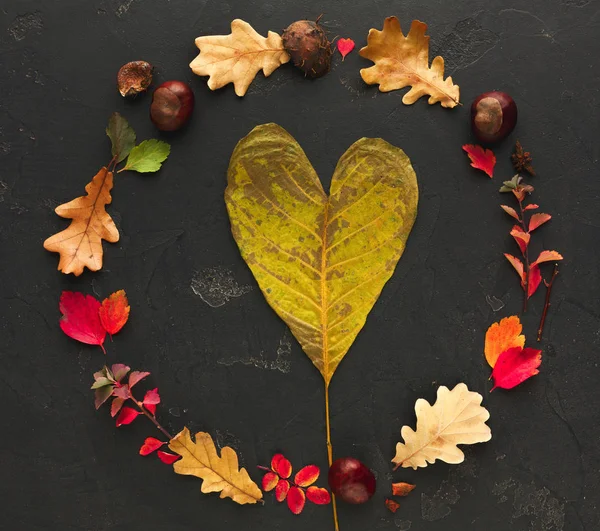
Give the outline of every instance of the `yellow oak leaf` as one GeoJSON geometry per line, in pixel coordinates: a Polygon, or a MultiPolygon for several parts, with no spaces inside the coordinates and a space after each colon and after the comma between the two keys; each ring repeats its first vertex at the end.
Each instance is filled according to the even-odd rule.
{"type": "Polygon", "coordinates": [[[485,423],[490,417],[489,413],[481,404],[483,397],[478,393],[469,391],[465,383],[459,383],[450,391],[446,386],[439,386],[437,393],[437,399],[433,406],[423,399],[416,400],[415,409],[417,420],[417,428],[415,432],[408,426],[404,426],[401,431],[404,444],[398,442],[395,456],[392,461],[397,467],[411,468],[425,467],[438,459],[451,464],[457,464],[464,461],[464,454],[456,445],[461,444],[471,444],[489,441],[491,437],[491,430],[485,423]]]}
{"type": "Polygon", "coordinates": [[[189,64],[195,74],[202,76],[209,76],[208,85],[211,90],[215,90],[233,82],[237,96],[244,96],[249,86],[261,68],[266,78],[280,66],[288,62],[291,58],[284,49],[282,38],[276,33],[269,31],[267,38],[261,36],[246,22],[236,18],[231,24],[231,34],[227,35],[198,37],[195,42],[200,51],[199,55],[189,64]]]}
{"type": "Polygon", "coordinates": [[[59,216],[72,220],[71,224],[64,230],[46,239],[43,246],[46,250],[60,253],[58,269],[66,274],[72,273],[78,276],[82,274],[85,267],[95,272],[102,268],[103,256],[102,239],[112,243],[119,241],[119,233],[115,224],[104,208],[113,201],[110,192],[113,186],[113,174],[104,166],[85,187],[87,195],[79,197],[67,203],[58,206],[55,211],[59,216]]]}
{"type": "Polygon", "coordinates": [[[379,91],[386,92],[412,86],[411,90],[404,95],[402,102],[407,105],[412,104],[425,95],[429,95],[428,104],[440,102],[443,107],[452,108],[459,104],[459,86],[454,84],[451,77],[444,78],[444,59],[439,56],[435,57],[429,67],[429,36],[424,35],[428,25],[417,20],[413,21],[409,33],[404,37],[399,20],[395,17],[387,17],[384,22],[383,30],[370,29],[366,46],[359,51],[360,55],[376,63],[368,68],[361,69],[360,74],[367,84],[379,84],[379,91]]]}
{"type": "Polygon", "coordinates": [[[238,504],[254,504],[262,500],[262,492],[255,482],[254,483],[244,468],[238,469],[238,460],[237,455],[231,447],[223,447],[219,456],[212,438],[208,433],[200,432],[196,433],[194,442],[187,426],[169,442],[169,448],[183,458],[173,463],[174,471],[178,474],[195,476],[203,480],[201,488],[202,493],[220,492],[220,498],[230,498],[238,504]]]}
{"type": "Polygon", "coordinates": [[[514,347],[519,347],[523,348],[525,343],[525,336],[521,334],[523,328],[517,315],[504,318],[499,323],[493,323],[488,329],[486,333],[484,351],[487,362],[493,368],[501,354],[507,350],[514,347]]]}
{"type": "Polygon", "coordinates": [[[381,139],[362,139],[353,144],[340,159],[334,172],[329,197],[324,191],[318,176],[300,146],[288,132],[273,123],[255,128],[239,142],[231,157],[225,198],[235,240],[269,304],[287,324],[328,385],[336,369],[365,323],[367,316],[401,256],[415,219],[418,199],[417,180],[409,159],[404,152],[381,139]]]}

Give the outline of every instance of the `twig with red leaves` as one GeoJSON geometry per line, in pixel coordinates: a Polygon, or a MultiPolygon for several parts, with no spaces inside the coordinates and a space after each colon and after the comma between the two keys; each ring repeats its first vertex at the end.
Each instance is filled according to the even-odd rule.
{"type": "Polygon", "coordinates": [[[533,186],[524,183],[521,176],[515,175],[512,180],[504,182],[499,192],[511,192],[518,201],[519,212],[507,205],[501,205],[502,209],[513,218],[518,221],[519,225],[514,225],[510,232],[518,245],[522,255],[523,261],[513,255],[506,253],[504,255],[518,273],[524,293],[523,313],[527,311],[528,300],[537,290],[542,280],[540,264],[547,262],[562,260],[562,255],[556,251],[543,250],[535,261],[530,262],[528,250],[532,232],[551,219],[551,215],[544,213],[535,213],[530,215],[529,219],[525,218],[528,212],[539,209],[539,205],[532,203],[526,204],[526,199],[534,190],[533,186]]]}
{"type": "Polygon", "coordinates": [[[543,281],[547,289],[546,294],[544,307],[540,322],[539,329],[538,327],[537,341],[540,342],[542,338],[543,332],[548,310],[551,305],[550,298],[554,281],[559,272],[558,265],[559,264],[555,263],[553,273],[549,282],[543,281]]]}

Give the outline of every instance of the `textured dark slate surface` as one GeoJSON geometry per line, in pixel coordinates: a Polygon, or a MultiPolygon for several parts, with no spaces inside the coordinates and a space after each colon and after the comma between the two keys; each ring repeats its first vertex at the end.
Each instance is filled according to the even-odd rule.
{"type": "MultiPolygon", "coordinates": [[[[422,191],[418,219],[402,260],[334,379],[331,390],[335,455],[351,454],[367,462],[378,473],[380,488],[373,501],[362,507],[340,507],[341,531],[389,530],[592,531],[599,529],[598,376],[600,313],[598,247],[600,232],[598,49],[600,2],[584,0],[344,1],[171,0],[4,0],[0,8],[0,269],[2,273],[0,319],[0,401],[3,410],[0,461],[1,529],[16,531],[57,530],[184,531],[332,529],[330,508],[310,506],[297,518],[267,496],[265,507],[243,507],[200,493],[197,479],[178,477],[155,459],[138,457],[137,450],[152,428],[143,421],[117,431],[106,410],[95,414],[89,389],[92,372],[105,362],[101,351],[72,341],[58,330],[58,297],[64,288],[105,295],[126,288],[132,305],[131,322],[109,347],[108,359],[151,371],[164,399],[159,415],[173,432],[185,425],[211,432],[221,444],[234,444],[256,480],[255,464],[266,464],[274,451],[283,449],[296,466],[313,461],[326,468],[322,379],[262,297],[231,236],[223,198],[227,162],[235,143],[256,124],[273,121],[288,129],[302,144],[326,185],[340,154],[360,136],[379,136],[404,149],[413,161],[422,191]],[[449,111],[422,101],[408,108],[400,103],[403,91],[383,95],[363,84],[357,71],[368,63],[355,52],[323,79],[310,83],[291,67],[283,67],[267,80],[259,76],[244,99],[236,98],[231,87],[213,93],[188,70],[196,35],[226,33],[232,17],[244,18],[262,33],[323,12],[331,35],[351,36],[363,46],[369,27],[381,28],[385,16],[397,14],[406,28],[413,17],[428,22],[433,50],[442,53],[467,105],[449,111]],[[157,66],[157,80],[186,79],[196,91],[197,107],[190,128],[172,137],[172,156],[158,175],[122,175],[117,178],[110,210],[121,232],[121,242],[105,246],[105,270],[75,279],[56,272],[57,256],[43,251],[43,239],[66,226],[52,211],[56,205],[77,196],[110,154],[104,128],[111,111],[123,112],[142,139],[156,135],[148,118],[148,95],[127,103],[116,92],[113,81],[121,63],[144,58],[157,66]],[[500,253],[515,248],[507,235],[511,223],[499,208],[499,179],[512,175],[508,155],[517,136],[534,153],[537,172],[535,198],[555,219],[535,236],[536,244],[565,253],[546,334],[542,374],[513,391],[488,393],[488,370],[482,355],[484,332],[492,321],[519,311],[522,297],[515,275],[500,253]],[[494,436],[490,443],[468,448],[465,464],[391,473],[390,461],[402,424],[414,423],[413,403],[419,396],[433,400],[437,385],[461,382],[484,394],[494,436]],[[518,131],[496,150],[499,161],[494,182],[469,167],[460,145],[470,140],[467,104],[480,92],[496,88],[511,92],[520,107],[518,131]],[[382,504],[392,477],[419,485],[394,517],[382,504]],[[496,313],[488,302],[504,304],[496,313]]],[[[543,302],[540,290],[524,320],[527,335],[533,340],[543,302]]]]}

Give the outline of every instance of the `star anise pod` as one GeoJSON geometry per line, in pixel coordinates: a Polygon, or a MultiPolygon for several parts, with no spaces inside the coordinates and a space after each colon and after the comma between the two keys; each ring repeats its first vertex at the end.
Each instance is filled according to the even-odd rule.
{"type": "Polygon", "coordinates": [[[514,167],[517,172],[525,171],[534,177],[536,175],[535,171],[532,165],[532,157],[530,152],[524,150],[520,142],[517,140],[515,147],[515,152],[511,155],[511,159],[514,167]]]}

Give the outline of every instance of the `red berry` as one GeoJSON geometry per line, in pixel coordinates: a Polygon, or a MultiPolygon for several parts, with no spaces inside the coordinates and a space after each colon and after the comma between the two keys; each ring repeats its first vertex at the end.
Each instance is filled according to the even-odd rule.
{"type": "Polygon", "coordinates": [[[151,119],[157,128],[163,131],[174,131],[180,128],[189,120],[194,108],[194,94],[188,85],[179,81],[167,81],[161,85],[154,91],[150,111],[151,119]]]}
{"type": "Polygon", "coordinates": [[[335,460],[330,468],[328,478],[330,487],[334,495],[347,503],[356,504],[362,504],[369,500],[375,492],[376,488],[376,480],[371,470],[358,460],[350,457],[346,457],[335,460]]]}
{"type": "Polygon", "coordinates": [[[471,123],[473,131],[478,140],[483,143],[494,143],[504,139],[515,127],[517,120],[517,107],[511,96],[504,92],[494,91],[481,94],[473,101],[471,108],[471,123]]]}

